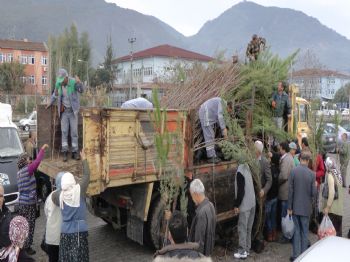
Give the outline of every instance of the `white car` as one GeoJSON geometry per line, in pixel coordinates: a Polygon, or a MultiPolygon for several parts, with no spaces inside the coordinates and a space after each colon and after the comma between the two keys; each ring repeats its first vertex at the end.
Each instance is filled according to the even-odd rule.
{"type": "Polygon", "coordinates": [[[23,130],[28,132],[29,131],[31,127],[36,126],[37,122],[37,113],[38,112],[34,111],[33,112],[29,114],[27,118],[24,118],[19,121],[19,127],[23,129],[23,130]]]}
{"type": "Polygon", "coordinates": [[[349,109],[345,108],[347,109],[343,109],[341,113],[343,115],[349,115],[350,111],[349,113],[349,109]]]}
{"type": "Polygon", "coordinates": [[[350,256],[349,252],[350,248],[350,240],[348,239],[334,236],[330,236],[323,239],[319,241],[314,244],[298,257],[294,262],[327,262],[331,261],[338,262],[350,262],[350,256]]]}

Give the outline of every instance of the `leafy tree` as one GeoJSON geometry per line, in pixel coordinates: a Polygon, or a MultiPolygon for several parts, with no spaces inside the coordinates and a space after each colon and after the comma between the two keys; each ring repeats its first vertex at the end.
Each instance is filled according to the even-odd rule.
{"type": "Polygon", "coordinates": [[[84,32],[79,36],[77,28],[75,24],[72,24],[69,29],[67,27],[62,34],[56,37],[50,35],[48,42],[51,61],[50,67],[51,81],[51,86],[53,87],[56,80],[56,74],[58,69],[62,67],[66,69],[71,76],[78,75],[83,81],[87,80],[88,71],[90,70],[91,48],[88,33],[84,32]]]}
{"type": "Polygon", "coordinates": [[[10,62],[12,63],[5,62],[1,64],[0,65],[0,90],[7,93],[8,94],[13,93],[17,94],[23,92],[25,84],[24,83],[21,79],[21,77],[25,76],[24,69],[24,65],[16,61],[17,62],[10,62]]]}
{"type": "Polygon", "coordinates": [[[333,101],[335,103],[345,103],[349,102],[350,90],[350,84],[347,84],[338,90],[335,94],[333,101]]]}

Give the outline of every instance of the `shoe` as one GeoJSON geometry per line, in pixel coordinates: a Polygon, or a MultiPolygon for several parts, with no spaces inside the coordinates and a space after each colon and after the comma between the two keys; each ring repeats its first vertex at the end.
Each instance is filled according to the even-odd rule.
{"type": "Polygon", "coordinates": [[[79,153],[75,152],[72,152],[72,159],[79,160],[80,160],[80,157],[79,153]]]}
{"type": "Polygon", "coordinates": [[[218,157],[211,157],[213,158],[208,158],[207,162],[209,163],[213,163],[216,164],[221,162],[221,158],[220,160],[218,157]]]}
{"type": "Polygon", "coordinates": [[[274,243],[277,239],[277,231],[276,230],[272,230],[272,240],[274,243]]]}
{"type": "Polygon", "coordinates": [[[235,253],[234,254],[234,258],[239,259],[246,259],[248,255],[246,251],[241,250],[235,253]]]}
{"type": "Polygon", "coordinates": [[[63,162],[66,162],[67,160],[67,152],[63,152],[63,162]]]}
{"type": "Polygon", "coordinates": [[[27,254],[31,256],[37,253],[36,252],[36,251],[30,247],[25,250],[27,254]]]}

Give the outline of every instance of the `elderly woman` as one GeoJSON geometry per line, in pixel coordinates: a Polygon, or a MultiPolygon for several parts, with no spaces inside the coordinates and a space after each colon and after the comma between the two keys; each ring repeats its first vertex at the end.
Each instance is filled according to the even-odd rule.
{"type": "Polygon", "coordinates": [[[24,244],[24,248],[29,255],[33,255],[36,253],[31,247],[33,240],[34,231],[35,227],[36,211],[37,199],[36,184],[36,180],[34,174],[44,156],[45,150],[49,146],[46,144],[42,146],[42,147],[37,157],[33,162],[29,162],[29,157],[27,153],[21,154],[17,163],[18,167],[17,177],[19,194],[19,205],[18,214],[26,218],[29,224],[29,233],[28,238],[24,244]]]}
{"type": "Polygon", "coordinates": [[[89,261],[88,234],[88,227],[86,221],[86,201],[85,199],[86,193],[90,179],[90,172],[87,160],[83,151],[81,153],[81,157],[83,164],[83,176],[81,182],[77,184],[72,174],[68,172],[64,173],[61,180],[61,190],[55,191],[52,195],[52,199],[53,203],[61,208],[62,216],[62,221],[59,254],[59,261],[64,262],[70,261],[79,262],[85,262],[89,261]]]}
{"type": "Polygon", "coordinates": [[[45,213],[47,220],[46,224],[45,241],[47,245],[47,251],[49,258],[49,262],[57,262],[59,258],[59,252],[60,238],[62,221],[62,217],[60,208],[53,203],[52,198],[52,194],[57,191],[61,190],[61,180],[64,172],[59,172],[55,179],[56,191],[53,191],[48,197],[45,203],[45,213]]]}
{"type": "Polygon", "coordinates": [[[0,261],[8,262],[27,261],[35,261],[24,254],[25,253],[20,252],[23,247],[28,236],[29,230],[29,225],[27,221],[24,217],[20,216],[15,216],[11,221],[9,227],[9,235],[10,245],[1,249],[0,250],[0,261]]]}
{"type": "Polygon", "coordinates": [[[323,207],[323,211],[324,215],[328,215],[332,222],[336,230],[338,236],[342,236],[342,227],[343,205],[343,198],[342,177],[340,173],[336,167],[335,161],[332,157],[327,157],[325,164],[326,168],[325,183],[324,187],[327,187],[323,191],[322,195],[324,202],[323,207]],[[326,193],[328,188],[328,194],[326,193]]]}

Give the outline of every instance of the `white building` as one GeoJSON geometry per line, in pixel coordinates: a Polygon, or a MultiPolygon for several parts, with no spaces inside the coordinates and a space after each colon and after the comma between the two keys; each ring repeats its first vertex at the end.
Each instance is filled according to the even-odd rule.
{"type": "Polygon", "coordinates": [[[190,68],[195,64],[200,64],[206,67],[210,61],[214,60],[213,58],[197,53],[169,45],[162,45],[141,51],[118,58],[113,61],[116,67],[117,76],[116,74],[117,97],[128,97],[130,88],[132,89],[132,97],[138,97],[142,92],[150,96],[152,88],[156,85],[165,85],[170,82],[172,77],[178,68],[185,69],[185,70],[190,68]],[[130,74],[131,70],[131,64],[133,73],[132,78],[130,74]]]}
{"type": "Polygon", "coordinates": [[[306,99],[310,100],[314,99],[331,100],[333,99],[336,92],[342,87],[348,83],[350,83],[350,76],[339,72],[330,70],[314,69],[305,69],[293,72],[292,79],[289,79],[290,83],[298,84],[299,88],[300,96],[306,99]]]}

